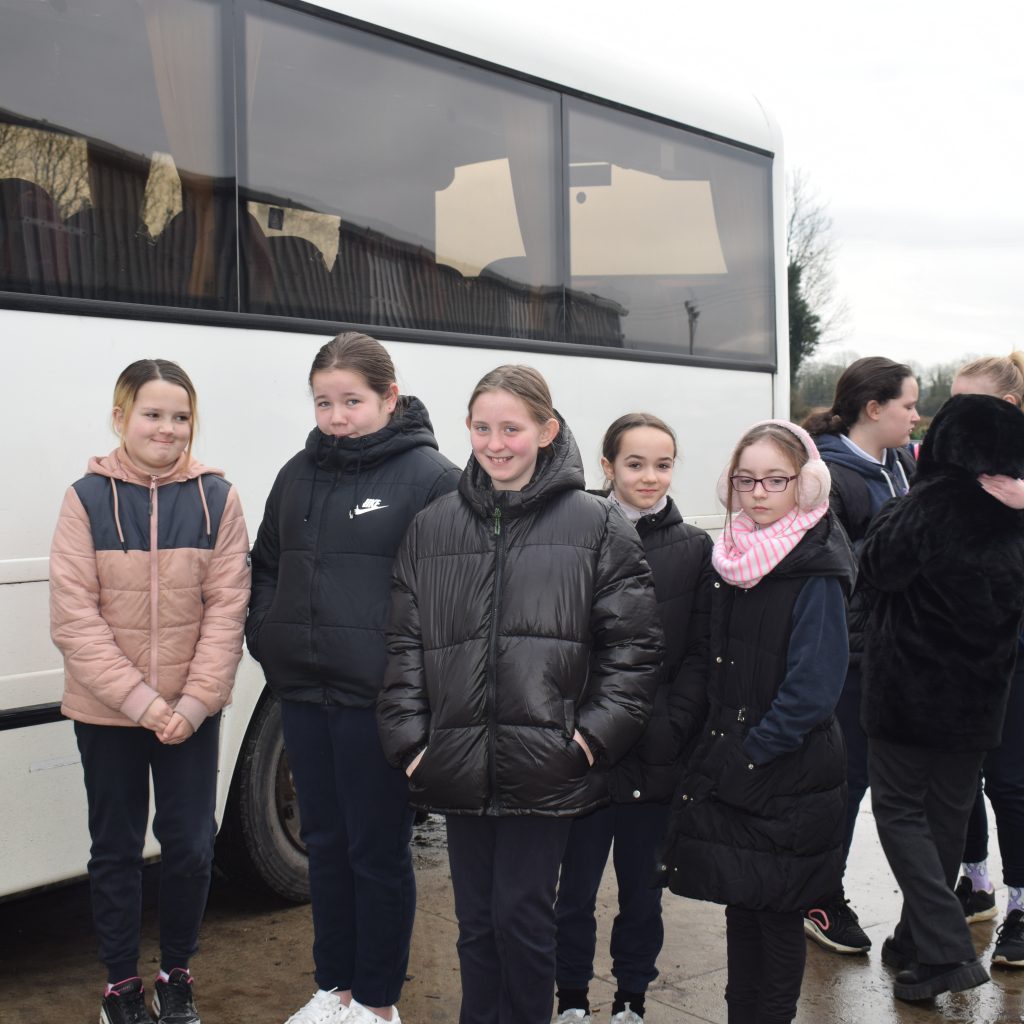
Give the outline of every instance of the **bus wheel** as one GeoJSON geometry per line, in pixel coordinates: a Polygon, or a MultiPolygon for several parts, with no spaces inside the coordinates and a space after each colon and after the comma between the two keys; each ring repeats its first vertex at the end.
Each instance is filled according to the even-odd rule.
{"type": "Polygon", "coordinates": [[[268,694],[254,715],[242,746],[233,778],[223,825],[217,840],[216,863],[227,877],[293,902],[306,902],[310,896],[307,854],[299,834],[299,811],[294,787],[284,748],[279,701],[268,694]]]}

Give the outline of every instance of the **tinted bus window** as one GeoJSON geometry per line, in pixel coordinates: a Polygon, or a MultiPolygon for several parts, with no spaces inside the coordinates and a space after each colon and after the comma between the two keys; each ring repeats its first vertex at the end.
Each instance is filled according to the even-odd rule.
{"type": "Polygon", "coordinates": [[[568,100],[569,153],[567,211],[570,228],[570,340],[595,343],[586,318],[575,309],[580,294],[599,298],[620,308],[625,347],[725,358],[772,361],[774,357],[774,312],[770,158],[710,140],[686,131],[577,100],[568,100]]]}
{"type": "Polygon", "coordinates": [[[265,307],[269,312],[377,324],[536,338],[560,337],[562,314],[556,255],[558,102],[555,94],[359,31],[265,3],[246,23],[247,112],[241,187],[247,210],[266,236],[274,270],[274,289],[265,307]]]}
{"type": "Polygon", "coordinates": [[[78,0],[70,4],[43,4],[26,0],[0,0],[4,44],[0,81],[0,289],[100,299],[236,309],[234,200],[229,159],[231,134],[221,100],[221,14],[219,6],[202,0],[178,0],[172,5],[149,0],[78,0]]]}

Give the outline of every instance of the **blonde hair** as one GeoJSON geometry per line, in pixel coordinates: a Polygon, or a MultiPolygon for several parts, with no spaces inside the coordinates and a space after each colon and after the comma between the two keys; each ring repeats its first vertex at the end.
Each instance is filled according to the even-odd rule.
{"type": "MultiPolygon", "coordinates": [[[[113,408],[120,411],[123,423],[127,423],[142,386],[154,380],[162,380],[182,388],[187,394],[189,405],[189,418],[190,436],[184,452],[190,455],[193,442],[198,429],[198,412],[196,391],[187,373],[175,362],[162,359],[141,359],[131,364],[122,371],[116,382],[113,397],[113,408]]],[[[118,433],[116,421],[112,420],[113,429],[118,433]]]]}
{"type": "Polygon", "coordinates": [[[990,382],[998,397],[1009,395],[1016,399],[1017,406],[1024,408],[1024,352],[1015,350],[1005,357],[990,356],[978,358],[960,367],[956,374],[956,378],[984,378],[990,382]]]}

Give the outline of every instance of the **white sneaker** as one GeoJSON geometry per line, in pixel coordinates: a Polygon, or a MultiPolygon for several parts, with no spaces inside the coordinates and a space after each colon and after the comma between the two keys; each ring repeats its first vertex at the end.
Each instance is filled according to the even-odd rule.
{"type": "Polygon", "coordinates": [[[632,1009],[628,1009],[612,1015],[611,1020],[611,1024],[644,1024],[644,1018],[637,1014],[632,1009]]]}
{"type": "Polygon", "coordinates": [[[365,1006],[353,999],[349,1008],[349,1014],[345,1019],[347,1024],[402,1024],[397,1008],[392,1006],[392,1016],[390,1022],[374,1013],[365,1006]]]}
{"type": "Polygon", "coordinates": [[[340,1000],[336,994],[336,989],[330,990],[318,990],[307,1004],[287,1019],[284,1024],[341,1024],[352,1019],[350,1007],[346,1007],[340,1000]]]}
{"type": "Polygon", "coordinates": [[[569,1009],[560,1013],[556,1019],[555,1024],[591,1024],[592,1020],[591,1015],[582,1009],[569,1009]]]}

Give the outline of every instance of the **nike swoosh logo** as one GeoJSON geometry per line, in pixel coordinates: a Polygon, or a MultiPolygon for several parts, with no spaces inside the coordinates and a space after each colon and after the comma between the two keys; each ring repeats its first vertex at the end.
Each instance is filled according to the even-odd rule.
{"type": "Polygon", "coordinates": [[[377,506],[369,508],[357,508],[353,509],[353,514],[358,516],[359,515],[388,508],[390,506],[377,506]]]}

